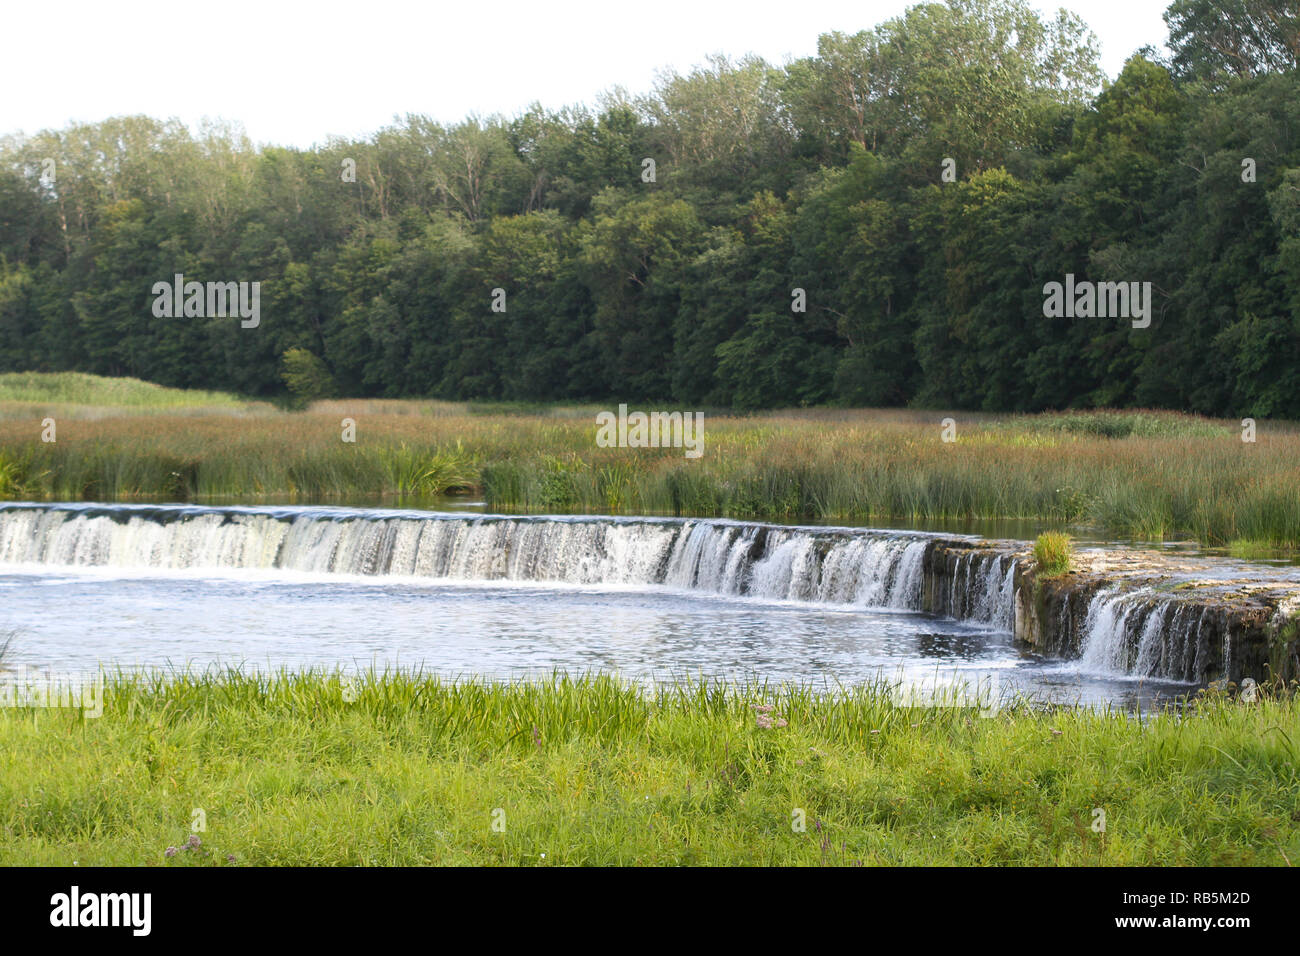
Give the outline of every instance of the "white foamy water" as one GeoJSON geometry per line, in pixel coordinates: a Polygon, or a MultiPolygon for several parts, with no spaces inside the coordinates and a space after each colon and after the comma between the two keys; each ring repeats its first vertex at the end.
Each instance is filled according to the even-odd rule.
{"type": "MultiPolygon", "coordinates": [[[[568,518],[519,518],[309,509],[210,509],[156,506],[152,507],[10,508],[0,511],[0,564],[179,569],[271,569],[347,575],[407,576],[469,580],[560,581],[575,584],[663,584],[681,588],[775,599],[917,609],[921,600],[921,564],[930,536],[893,532],[865,532],[846,529],[792,529],[724,521],[686,521],[568,518]]],[[[998,623],[1005,615],[991,608],[979,619],[998,623]]],[[[1006,597],[999,593],[980,599],[986,604],[1006,597]]]]}

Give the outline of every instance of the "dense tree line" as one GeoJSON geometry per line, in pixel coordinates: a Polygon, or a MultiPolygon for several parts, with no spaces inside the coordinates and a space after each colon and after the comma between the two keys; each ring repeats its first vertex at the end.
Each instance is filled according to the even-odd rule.
{"type": "Polygon", "coordinates": [[[1032,410],[1073,406],[1166,406],[1224,415],[1300,416],[1300,30],[1293,0],[1178,0],[1167,10],[1172,56],[1137,52],[1114,81],[1102,82],[1094,37],[1072,13],[1044,21],[1021,0],[953,0],[918,6],[868,31],[822,35],[817,55],[779,68],[756,58],[714,58],[687,74],[666,74],[648,96],[609,92],[597,105],[441,124],[413,115],[364,141],[336,141],[308,150],[252,146],[235,127],[125,117],[0,141],[0,370],[78,370],[265,396],[283,392],[286,379],[346,395],[653,401],[742,408],[827,403],[1032,410]],[[1097,281],[1151,281],[1155,300],[1150,329],[1117,319],[1043,317],[1043,285],[1068,273],[1097,281]],[[261,281],[261,325],[243,330],[235,318],[155,318],[150,287],[178,273],[197,281],[261,281]]]}

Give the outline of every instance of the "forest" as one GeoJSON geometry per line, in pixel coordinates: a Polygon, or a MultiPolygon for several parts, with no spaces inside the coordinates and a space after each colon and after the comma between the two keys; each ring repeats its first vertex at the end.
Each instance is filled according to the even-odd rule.
{"type": "Polygon", "coordinates": [[[211,120],[194,132],[179,120],[129,116],[0,138],[0,371],[75,371],[267,398],[349,397],[634,402],[739,410],[816,405],[899,406],[1021,412],[1074,408],[1168,408],[1219,416],[1300,417],[1300,20],[1294,0],[1177,0],[1167,9],[1168,50],[1137,49],[1114,79],[1102,75],[1096,38],[1076,14],[1039,15],[1023,0],[926,2],[868,30],[822,34],[816,55],[777,66],[753,56],[714,56],[687,73],[665,71],[648,94],[611,88],[592,105],[533,107],[514,117],[472,116],[451,125],[410,114],[364,140],[331,139],[310,149],[252,144],[235,121],[211,120]],[[201,283],[259,283],[260,324],[242,328],[239,316],[158,317],[150,289],[180,275],[201,283]],[[1044,315],[1044,287],[1068,276],[1096,283],[1150,283],[1150,321],[1044,315]]]}

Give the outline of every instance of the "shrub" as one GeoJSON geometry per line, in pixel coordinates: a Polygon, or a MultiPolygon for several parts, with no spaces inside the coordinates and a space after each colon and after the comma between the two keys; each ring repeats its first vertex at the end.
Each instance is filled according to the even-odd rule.
{"type": "Polygon", "coordinates": [[[333,397],[336,392],[336,386],[327,366],[323,360],[308,350],[299,348],[292,348],[283,353],[281,376],[293,398],[301,406],[315,400],[333,397]]]}

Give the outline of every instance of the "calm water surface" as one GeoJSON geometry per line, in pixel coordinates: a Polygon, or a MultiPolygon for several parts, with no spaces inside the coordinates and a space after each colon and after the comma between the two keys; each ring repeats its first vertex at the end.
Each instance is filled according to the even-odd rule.
{"type": "Polygon", "coordinates": [[[454,581],[259,570],[221,571],[45,567],[0,566],[0,630],[13,632],[8,665],[80,672],[96,668],[243,666],[247,669],[401,667],[452,676],[517,677],[553,671],[611,671],[630,678],[712,677],[790,681],[830,686],[880,678],[929,691],[956,681],[989,696],[1022,693],[1062,702],[1144,707],[1189,690],[1188,686],[1082,672],[1077,664],[1033,659],[1014,646],[1010,635],[991,627],[939,619],[915,612],[735,597],[653,586],[454,581]]]}

